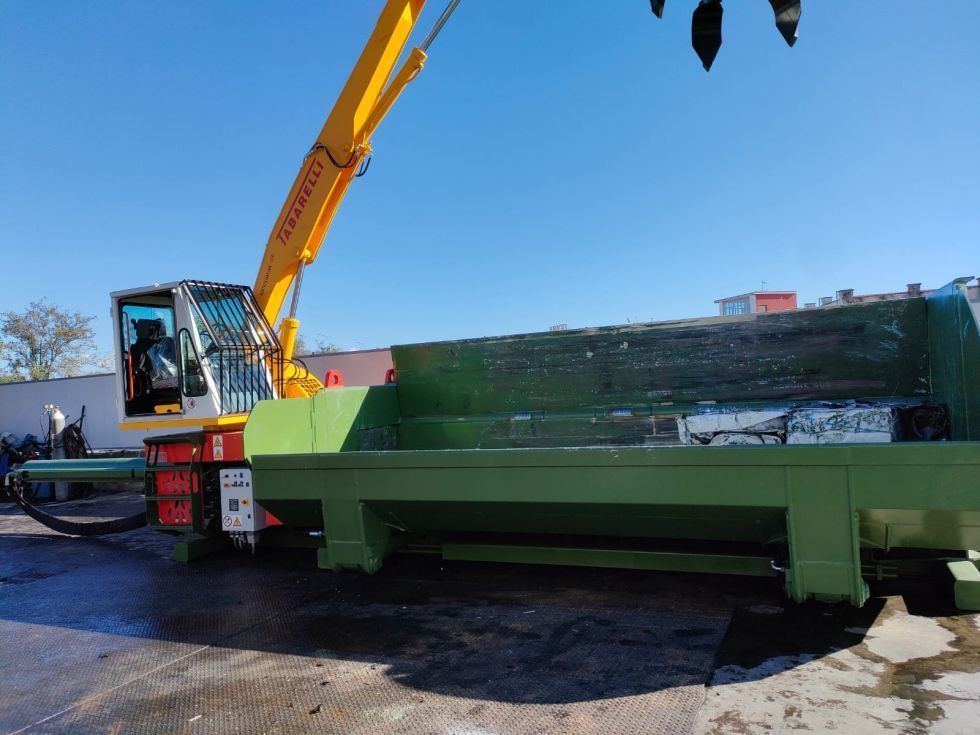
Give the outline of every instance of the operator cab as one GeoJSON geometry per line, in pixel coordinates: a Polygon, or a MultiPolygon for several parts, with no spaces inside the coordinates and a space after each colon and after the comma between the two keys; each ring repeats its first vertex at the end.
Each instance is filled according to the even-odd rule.
{"type": "Polygon", "coordinates": [[[117,385],[117,403],[120,425],[124,428],[150,428],[177,423],[188,425],[213,425],[244,417],[258,401],[280,396],[283,351],[248,287],[192,281],[167,284],[112,293],[117,385]]]}

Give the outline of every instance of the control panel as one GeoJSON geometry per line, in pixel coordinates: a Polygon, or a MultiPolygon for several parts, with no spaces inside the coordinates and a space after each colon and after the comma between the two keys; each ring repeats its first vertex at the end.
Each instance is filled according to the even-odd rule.
{"type": "Polygon", "coordinates": [[[222,530],[231,533],[249,533],[259,531],[266,527],[266,512],[254,502],[252,487],[252,474],[250,469],[244,468],[219,469],[221,492],[221,510],[219,514],[222,530]]]}

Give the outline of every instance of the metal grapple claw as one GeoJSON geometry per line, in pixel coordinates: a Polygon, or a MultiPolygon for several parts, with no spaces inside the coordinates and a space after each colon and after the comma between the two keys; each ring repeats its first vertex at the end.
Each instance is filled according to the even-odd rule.
{"type": "Polygon", "coordinates": [[[722,41],[722,23],[723,9],[721,0],[701,0],[692,17],[692,44],[706,71],[710,69],[720,48],[722,41]]]}
{"type": "MultiPolygon", "coordinates": [[[[723,0],[700,0],[692,17],[692,45],[706,71],[710,69],[722,45],[722,36],[723,0]]],[[[773,9],[777,28],[789,46],[794,46],[798,36],[798,28],[802,12],[802,0],[768,0],[773,9]]],[[[650,0],[652,12],[659,18],[663,17],[666,0],[650,0]]]]}
{"type": "Polygon", "coordinates": [[[801,4],[801,0],[769,0],[774,11],[777,28],[786,41],[788,45],[792,47],[796,41],[798,37],[797,31],[802,11],[801,4]]]}

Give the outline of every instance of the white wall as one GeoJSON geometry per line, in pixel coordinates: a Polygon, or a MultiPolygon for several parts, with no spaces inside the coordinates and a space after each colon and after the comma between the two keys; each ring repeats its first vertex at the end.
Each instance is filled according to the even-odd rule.
{"type": "MultiPolygon", "coordinates": [[[[141,446],[144,437],[153,434],[170,433],[173,429],[156,431],[136,430],[121,431],[118,427],[115,403],[115,374],[96,375],[43,381],[0,384],[0,433],[7,432],[20,436],[30,433],[42,439],[47,429],[46,419],[42,420],[42,407],[50,403],[59,406],[69,422],[75,421],[81,414],[82,406],[86,408],[83,430],[92,447],[98,449],[133,447],[141,446]]],[[[321,380],[328,369],[340,370],[347,386],[383,384],[386,370],[392,366],[390,352],[386,349],[320,355],[302,358],[310,370],[321,380]]]]}
{"type": "Polygon", "coordinates": [[[118,429],[114,396],[115,387],[114,374],[97,375],[42,381],[0,384],[0,432],[11,432],[18,436],[30,433],[42,439],[47,431],[47,419],[41,416],[44,404],[52,403],[59,406],[69,422],[75,421],[81,414],[82,406],[87,407],[83,430],[91,445],[97,448],[109,448],[137,446],[142,442],[142,432],[123,432],[118,429]]]}

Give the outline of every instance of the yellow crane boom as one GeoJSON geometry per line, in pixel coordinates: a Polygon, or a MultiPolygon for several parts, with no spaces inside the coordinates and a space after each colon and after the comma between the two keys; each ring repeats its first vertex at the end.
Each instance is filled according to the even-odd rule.
{"type": "MultiPolygon", "coordinates": [[[[286,360],[292,357],[299,323],[296,317],[296,305],[304,267],[316,258],[326,233],[349,186],[371,152],[370,137],[408,83],[420,72],[427,56],[422,48],[413,49],[397,74],[392,78],[395,66],[425,4],[425,0],[389,0],[336,103],[303,163],[269,237],[253,290],[259,305],[271,325],[276,324],[289,291],[293,288],[293,299],[289,314],[280,323],[279,332],[286,360]]],[[[442,23],[455,6],[454,2],[446,11],[442,23]]]]}
{"type": "MultiPolygon", "coordinates": [[[[147,429],[172,425],[201,426],[225,430],[243,427],[252,408],[261,400],[314,396],[324,385],[293,358],[299,324],[296,316],[304,268],[313,262],[352,180],[365,169],[371,154],[371,136],[407,86],[422,71],[430,45],[461,1],[450,0],[423,42],[409,52],[396,72],[396,67],[427,0],[386,0],[375,26],[340,95],[302,165],[269,236],[253,291],[243,286],[190,280],[113,292],[113,304],[118,416],[124,428],[147,429]],[[289,291],[293,294],[288,314],[279,321],[289,291]]],[[[699,0],[691,21],[692,44],[707,69],[721,46],[722,0],[699,0]]],[[[781,35],[792,45],[800,15],[800,0],[770,0],[781,35]]],[[[654,14],[662,14],[665,0],[650,0],[654,14]]]]}
{"type": "MultiPolygon", "coordinates": [[[[253,290],[256,299],[270,326],[277,323],[290,288],[293,294],[288,314],[279,323],[278,332],[286,364],[285,389],[286,397],[311,395],[323,387],[319,380],[291,364],[299,325],[296,314],[304,267],[315,259],[325,236],[353,179],[360,174],[371,153],[370,137],[405,88],[424,67],[426,50],[461,0],[450,0],[425,41],[411,51],[400,69],[392,76],[396,65],[424,7],[427,0],[388,0],[349,78],[315,142],[305,158],[268,239],[253,290]]],[[[700,0],[692,19],[692,44],[708,70],[721,44],[722,0],[700,0]]],[[[769,0],[775,12],[777,27],[791,46],[795,40],[801,0],[769,0]]],[[[663,14],[664,0],[651,0],[652,11],[658,16],[663,14]]]]}

